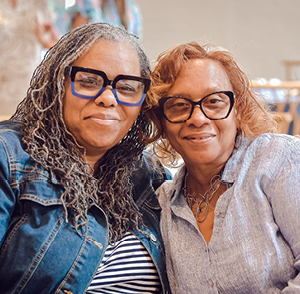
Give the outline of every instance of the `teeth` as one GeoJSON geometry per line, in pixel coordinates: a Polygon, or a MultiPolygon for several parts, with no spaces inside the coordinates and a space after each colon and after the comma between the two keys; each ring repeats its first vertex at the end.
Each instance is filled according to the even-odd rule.
{"type": "Polygon", "coordinates": [[[212,136],[206,135],[208,136],[194,137],[190,137],[191,140],[204,140],[209,138],[212,136]]]}

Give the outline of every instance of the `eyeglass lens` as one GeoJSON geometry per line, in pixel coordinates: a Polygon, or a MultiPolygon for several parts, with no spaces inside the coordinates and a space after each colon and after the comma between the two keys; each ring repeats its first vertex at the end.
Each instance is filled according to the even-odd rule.
{"type": "MultiPolygon", "coordinates": [[[[200,104],[203,112],[205,113],[208,118],[213,119],[221,119],[226,117],[231,108],[231,104],[230,99],[225,93],[214,93],[202,99],[198,104],[200,104]]],[[[164,112],[166,116],[170,121],[174,122],[185,121],[189,119],[193,110],[193,105],[191,101],[185,98],[177,97],[171,97],[165,101],[164,106],[164,112]]]]}
{"type": "MultiPolygon", "coordinates": [[[[98,94],[101,89],[103,88],[104,84],[104,78],[101,76],[93,73],[78,71],[75,76],[74,83],[75,81],[75,92],[81,95],[93,97],[98,94]]],[[[143,82],[134,80],[126,79],[118,80],[115,86],[117,96],[120,101],[132,103],[138,103],[141,99],[143,95],[144,91],[144,86],[143,82]]]]}

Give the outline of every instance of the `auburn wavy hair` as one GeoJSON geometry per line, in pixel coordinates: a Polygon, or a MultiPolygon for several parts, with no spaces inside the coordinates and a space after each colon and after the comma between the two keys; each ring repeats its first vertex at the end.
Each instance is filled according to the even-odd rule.
{"type": "MultiPolygon", "coordinates": [[[[147,114],[155,124],[155,130],[149,142],[161,139],[155,144],[159,152],[164,156],[170,155],[172,148],[168,140],[161,138],[163,129],[161,121],[163,117],[158,107],[159,101],[162,97],[168,96],[168,92],[173,85],[181,69],[189,59],[206,59],[218,62],[223,66],[228,76],[232,86],[235,97],[235,106],[240,127],[246,137],[253,139],[263,133],[270,132],[276,132],[277,128],[277,124],[275,118],[269,111],[268,106],[262,97],[252,91],[249,79],[239,66],[234,56],[230,53],[210,45],[201,46],[196,42],[185,43],[178,45],[160,54],[158,58],[154,69],[151,75],[152,83],[148,93],[149,105],[152,104],[147,114]]],[[[172,165],[178,159],[178,155],[173,152],[166,163],[172,165]]]]}

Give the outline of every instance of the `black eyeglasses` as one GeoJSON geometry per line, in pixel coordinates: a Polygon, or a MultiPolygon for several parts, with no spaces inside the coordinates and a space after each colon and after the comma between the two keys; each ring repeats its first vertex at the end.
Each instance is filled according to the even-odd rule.
{"type": "Polygon", "coordinates": [[[191,118],[194,109],[197,104],[200,108],[205,116],[211,120],[220,120],[224,119],[228,117],[233,107],[234,103],[234,93],[230,91],[218,91],[220,92],[215,92],[208,95],[196,102],[190,100],[184,97],[178,96],[171,96],[159,99],[159,105],[162,112],[166,120],[172,123],[181,123],[186,121],[191,118]]]}
{"type": "Polygon", "coordinates": [[[118,103],[123,105],[130,106],[140,106],[143,102],[149,89],[150,83],[150,79],[135,76],[125,75],[120,75],[116,76],[113,80],[109,80],[105,72],[93,69],[75,66],[70,66],[68,75],[69,74],[71,78],[71,90],[73,95],[80,98],[87,99],[95,99],[100,96],[107,86],[111,86],[114,95],[118,103]]]}

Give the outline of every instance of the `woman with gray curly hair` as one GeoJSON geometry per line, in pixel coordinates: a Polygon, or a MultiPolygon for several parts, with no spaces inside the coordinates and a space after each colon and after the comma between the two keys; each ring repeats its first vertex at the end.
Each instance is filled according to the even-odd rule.
{"type": "Polygon", "coordinates": [[[80,27],[63,36],[49,51],[34,73],[26,98],[21,102],[12,118],[0,124],[0,286],[2,293],[121,293],[132,293],[167,293],[168,289],[160,234],[158,225],[160,210],[154,190],[168,177],[164,169],[144,153],[146,139],[152,132],[151,123],[144,113],[148,103],[145,99],[149,86],[150,64],[136,37],[119,28],[104,23],[95,23],[80,27]]]}

